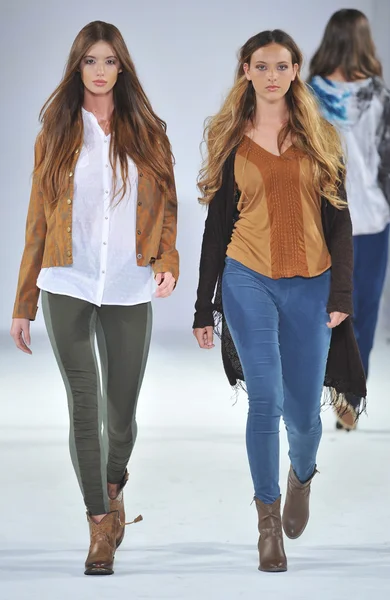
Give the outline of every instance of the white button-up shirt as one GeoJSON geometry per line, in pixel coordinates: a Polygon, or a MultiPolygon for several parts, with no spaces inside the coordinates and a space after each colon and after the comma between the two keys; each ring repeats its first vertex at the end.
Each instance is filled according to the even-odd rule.
{"type": "MultiPolygon", "coordinates": [[[[118,204],[120,194],[113,199],[113,173],[109,158],[110,136],[105,135],[94,115],[82,109],[84,128],[84,140],[74,175],[74,185],[72,242],[73,264],[69,266],[42,268],[36,284],[40,289],[57,294],[66,295],[85,300],[98,306],[105,305],[134,305],[150,301],[155,287],[153,273],[151,267],[138,267],[136,260],[136,210],[138,183],[138,171],[133,161],[129,158],[129,175],[126,194],[118,204]]],[[[117,189],[119,190],[122,183],[118,164],[117,189]]]]}

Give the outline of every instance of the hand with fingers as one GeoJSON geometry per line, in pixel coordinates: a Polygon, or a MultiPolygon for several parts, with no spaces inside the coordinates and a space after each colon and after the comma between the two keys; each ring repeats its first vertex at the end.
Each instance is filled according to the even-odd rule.
{"type": "Polygon", "coordinates": [[[208,326],[203,328],[196,328],[193,330],[193,334],[198,342],[200,348],[205,349],[211,349],[215,347],[213,341],[214,334],[212,326],[208,326]]]}
{"type": "Polygon", "coordinates": [[[341,312],[333,312],[328,316],[330,316],[330,320],[327,324],[328,328],[332,329],[340,325],[349,315],[341,312]]]}
{"type": "Polygon", "coordinates": [[[13,318],[10,334],[14,340],[16,346],[23,352],[31,355],[32,353],[29,347],[31,345],[30,328],[30,320],[23,318],[13,318]]]}
{"type": "Polygon", "coordinates": [[[175,287],[176,282],[171,272],[165,272],[163,273],[158,273],[155,277],[156,282],[158,287],[156,291],[155,298],[165,298],[169,297],[172,293],[175,287]]]}

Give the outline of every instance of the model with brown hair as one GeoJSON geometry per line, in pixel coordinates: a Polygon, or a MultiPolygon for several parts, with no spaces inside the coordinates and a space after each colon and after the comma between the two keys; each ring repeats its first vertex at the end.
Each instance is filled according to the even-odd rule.
{"type": "MultiPolygon", "coordinates": [[[[368,20],[363,13],[355,9],[343,9],[333,14],[326,26],[323,38],[317,51],[311,60],[309,83],[319,99],[324,116],[337,128],[346,145],[347,175],[347,186],[353,230],[354,260],[354,309],[353,322],[366,376],[368,376],[370,354],[372,349],[387,266],[389,237],[390,208],[390,93],[382,79],[382,66],[377,56],[368,20]]],[[[350,395],[349,400],[349,411],[337,406],[337,427],[351,430],[356,426],[355,409],[360,400],[350,395]]]]}
{"type": "Polygon", "coordinates": [[[214,329],[221,335],[223,364],[230,383],[234,386],[246,384],[249,401],[246,441],[258,515],[260,570],[270,572],[285,571],[287,567],[282,528],[289,538],[296,539],[302,534],[308,522],[311,483],[316,472],[317,452],[322,432],[320,413],[323,385],[330,389],[329,398],[345,399],[345,393],[352,391],[362,399],[366,396],[364,376],[349,316],[352,312],[352,232],[344,185],[345,172],[340,141],[334,128],[322,118],[313,97],[300,77],[302,54],[293,39],[282,30],[262,32],[248,40],[241,49],[235,83],[219,113],[209,120],[205,134],[208,152],[199,179],[200,201],[208,206],[201,256],[199,284],[195,309],[194,334],[201,348],[212,349],[214,329]],[[286,425],[291,464],[282,518],[279,482],[279,426],[281,415],[286,425]]]}
{"type": "Polygon", "coordinates": [[[173,158],[165,124],[154,112],[140,82],[121,33],[112,25],[97,20],[83,28],[73,43],[63,79],[41,111],[42,128],[36,141],[34,176],[27,220],[25,247],[21,264],[11,332],[17,347],[30,355],[30,322],[35,319],[40,291],[47,330],[67,391],[70,420],[70,447],[72,460],[85,502],[90,530],[90,546],[85,568],[86,575],[112,575],[115,550],[123,540],[125,527],[123,488],[128,478],[127,466],[136,440],[136,408],[148,356],[152,325],[151,299],[157,283],[156,297],[165,298],[172,293],[178,278],[179,261],[176,247],[177,204],[173,171],[173,158]],[[101,382],[95,350],[95,336],[97,340],[102,378],[101,382]]]}

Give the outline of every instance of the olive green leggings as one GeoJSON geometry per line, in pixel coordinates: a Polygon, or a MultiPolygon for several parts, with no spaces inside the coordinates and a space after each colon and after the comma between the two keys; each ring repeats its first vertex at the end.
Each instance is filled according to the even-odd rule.
{"type": "Polygon", "coordinates": [[[109,502],[106,483],[120,483],[124,474],[133,449],[137,433],[136,418],[136,407],[149,352],[152,324],[152,313],[151,302],[132,306],[96,306],[88,302],[68,296],[42,292],[43,312],[48,333],[67,391],[70,422],[70,451],[73,464],[88,512],[93,515],[109,513],[109,502]],[[96,337],[101,370],[100,377],[95,347],[96,337]]]}

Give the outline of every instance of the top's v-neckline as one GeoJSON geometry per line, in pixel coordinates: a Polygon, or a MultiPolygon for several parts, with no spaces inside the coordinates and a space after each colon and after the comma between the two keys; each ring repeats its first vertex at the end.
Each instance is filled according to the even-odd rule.
{"type": "Polygon", "coordinates": [[[293,144],[290,144],[283,153],[277,155],[272,152],[269,151],[262,146],[256,142],[246,134],[244,134],[247,139],[252,143],[257,146],[260,150],[269,155],[277,159],[279,158],[283,158],[290,150],[293,146],[293,144]]]}

